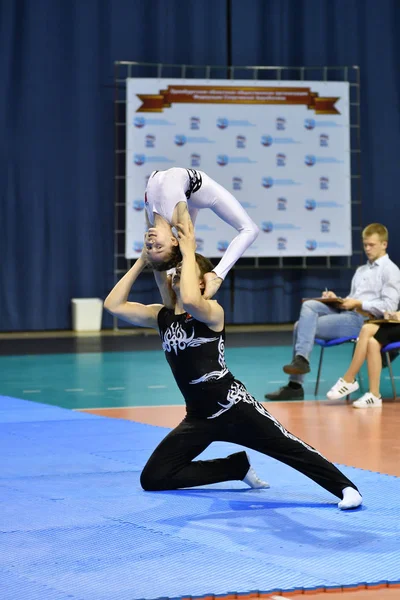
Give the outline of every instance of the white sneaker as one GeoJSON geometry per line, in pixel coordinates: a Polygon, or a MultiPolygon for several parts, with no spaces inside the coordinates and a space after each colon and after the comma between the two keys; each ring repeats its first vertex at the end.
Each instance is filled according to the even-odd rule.
{"type": "Polygon", "coordinates": [[[269,483],[266,482],[260,479],[253,468],[251,465],[246,475],[243,479],[244,482],[252,488],[257,489],[263,489],[268,488],[270,487],[269,483]]]}
{"type": "Polygon", "coordinates": [[[382,398],[374,396],[371,392],[366,392],[362,397],[357,400],[353,402],[352,406],[355,408],[367,408],[382,407],[382,398]]]}
{"type": "Polygon", "coordinates": [[[346,382],[343,378],[339,378],[335,385],[328,391],[327,396],[328,399],[333,400],[339,399],[350,394],[351,393],[359,389],[359,385],[357,381],[350,383],[346,382]]]}

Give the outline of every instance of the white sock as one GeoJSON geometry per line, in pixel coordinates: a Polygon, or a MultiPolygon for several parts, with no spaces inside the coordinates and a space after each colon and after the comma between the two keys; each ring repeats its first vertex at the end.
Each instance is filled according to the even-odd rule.
{"type": "Polygon", "coordinates": [[[342,510],[353,509],[351,508],[356,508],[362,504],[362,497],[357,490],[351,487],[347,487],[342,490],[343,495],[343,499],[338,503],[338,507],[342,510]]]}
{"type": "Polygon", "coordinates": [[[246,475],[243,479],[244,482],[252,488],[257,489],[265,488],[269,488],[270,486],[268,483],[260,479],[257,475],[254,469],[250,466],[250,467],[246,475]]]}

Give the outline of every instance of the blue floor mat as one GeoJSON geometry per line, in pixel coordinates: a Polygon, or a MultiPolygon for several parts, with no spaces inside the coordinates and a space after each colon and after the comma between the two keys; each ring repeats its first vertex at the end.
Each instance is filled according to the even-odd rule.
{"type": "MultiPolygon", "coordinates": [[[[2,600],[123,600],[192,597],[256,591],[268,593],[308,589],[400,582],[400,478],[347,467],[341,468],[359,487],[365,498],[362,509],[342,512],[336,507],[337,499],[300,474],[268,457],[249,451],[252,462],[259,474],[272,484],[269,490],[251,490],[239,481],[185,490],[151,493],[142,491],[139,482],[140,471],[154,447],[166,435],[166,429],[119,420],[114,420],[35,403],[0,397],[0,449],[4,461],[0,475],[0,585],[2,600]]],[[[215,443],[201,456],[207,458],[227,455],[236,447],[230,444],[215,443]]]]}

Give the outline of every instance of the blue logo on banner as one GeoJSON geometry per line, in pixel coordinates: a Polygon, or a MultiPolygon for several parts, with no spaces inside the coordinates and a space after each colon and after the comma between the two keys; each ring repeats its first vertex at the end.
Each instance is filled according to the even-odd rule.
{"type": "Polygon", "coordinates": [[[144,244],[143,240],[138,240],[140,241],[134,241],[133,244],[133,251],[138,253],[142,252],[143,246],[144,244]]]}
{"type": "Polygon", "coordinates": [[[315,209],[317,205],[315,200],[313,199],[306,199],[305,202],[305,209],[309,211],[315,210],[315,209]]]}
{"type": "Polygon", "coordinates": [[[321,232],[325,233],[329,233],[330,231],[330,221],[325,219],[321,220],[321,232]]]}
{"type": "Polygon", "coordinates": [[[229,157],[226,155],[218,155],[217,158],[217,164],[220,166],[225,166],[227,165],[229,161],[229,157]]]}
{"type": "Polygon", "coordinates": [[[273,185],[274,181],[272,177],[262,177],[261,185],[265,188],[271,188],[273,185]]]}
{"type": "Polygon", "coordinates": [[[190,163],[192,167],[199,167],[201,163],[201,155],[193,153],[190,158],[190,163]]]}
{"type": "Polygon", "coordinates": [[[306,118],[304,121],[304,127],[308,130],[313,130],[315,127],[316,123],[314,119],[310,118],[306,118]]]}
{"type": "Polygon", "coordinates": [[[233,177],[232,182],[232,186],[234,190],[241,190],[242,188],[243,181],[241,177],[233,177]]]}
{"type": "Polygon", "coordinates": [[[176,134],[174,140],[175,144],[179,146],[183,146],[187,143],[215,143],[214,141],[209,139],[205,137],[188,137],[182,134],[176,134]]]}
{"type": "Polygon", "coordinates": [[[236,156],[234,157],[222,154],[221,154],[217,156],[216,161],[219,166],[225,166],[229,163],[253,164],[257,162],[252,160],[247,157],[238,157],[236,156]]]}
{"type": "Polygon", "coordinates": [[[271,177],[262,177],[261,182],[262,187],[266,188],[270,188],[274,185],[282,185],[286,186],[291,185],[301,185],[301,183],[297,182],[292,179],[275,179],[271,177]]]}
{"type": "Polygon", "coordinates": [[[220,129],[225,129],[228,127],[229,123],[228,119],[223,117],[217,119],[217,127],[220,129]]]}
{"type": "Polygon", "coordinates": [[[190,129],[195,130],[199,130],[200,128],[200,118],[195,116],[192,116],[190,119],[190,129]]]}
{"type": "Polygon", "coordinates": [[[321,133],[319,137],[321,147],[328,147],[329,145],[329,135],[327,134],[321,133]]]}
{"type": "Polygon", "coordinates": [[[229,245],[229,242],[225,240],[219,240],[217,244],[217,250],[221,252],[225,252],[229,245]]]}
{"type": "Polygon", "coordinates": [[[276,162],[277,166],[281,167],[286,166],[286,155],[282,153],[278,153],[276,156],[276,162]]]}
{"type": "Polygon", "coordinates": [[[137,211],[141,211],[145,208],[144,207],[145,204],[143,199],[135,199],[132,205],[134,210],[137,211]]]}
{"type": "Polygon", "coordinates": [[[179,146],[183,146],[187,141],[187,139],[185,135],[176,134],[174,140],[175,144],[179,146]]]}
{"type": "Polygon", "coordinates": [[[148,147],[152,148],[155,147],[156,136],[149,134],[145,136],[145,146],[148,147]]]}
{"type": "Polygon", "coordinates": [[[280,250],[286,250],[287,246],[287,238],[283,237],[278,237],[277,242],[277,249],[280,250]]]}
{"type": "Polygon", "coordinates": [[[145,155],[141,154],[135,154],[134,157],[134,164],[140,166],[144,164],[146,159],[145,155]]]}
{"type": "Polygon", "coordinates": [[[317,245],[317,244],[316,240],[310,240],[312,239],[308,240],[307,240],[305,245],[306,249],[312,251],[316,249],[317,245]]]}
{"type": "Polygon", "coordinates": [[[196,236],[196,251],[198,252],[202,252],[204,247],[204,240],[201,238],[197,238],[196,236]]]}
{"type": "Polygon", "coordinates": [[[140,128],[144,127],[146,122],[144,117],[136,117],[134,120],[134,126],[138,128],[140,128]]]}
{"type": "Polygon", "coordinates": [[[286,119],[282,117],[278,117],[276,120],[276,129],[279,130],[285,130],[286,128],[286,119]]]}
{"type": "Polygon", "coordinates": [[[133,160],[134,164],[138,166],[142,166],[145,162],[152,163],[150,162],[165,163],[174,163],[175,161],[168,158],[164,156],[147,156],[143,154],[134,154],[133,160]]]}
{"type": "Polygon", "coordinates": [[[282,197],[278,198],[277,199],[277,210],[283,211],[287,209],[287,199],[282,197]]]}
{"type": "Polygon", "coordinates": [[[268,135],[265,135],[261,136],[261,144],[266,147],[272,146],[273,140],[272,136],[268,135]]]}
{"type": "Polygon", "coordinates": [[[305,158],[305,164],[308,166],[314,166],[316,162],[316,157],[313,155],[306,155],[305,158]]]}
{"type": "Polygon", "coordinates": [[[320,177],[320,189],[323,190],[328,190],[329,188],[329,178],[325,176],[326,177],[322,176],[324,177],[320,177]]]}
{"type": "Polygon", "coordinates": [[[273,231],[273,224],[274,223],[265,221],[261,223],[261,227],[262,231],[268,233],[273,231]]]}
{"type": "Polygon", "coordinates": [[[246,146],[246,137],[242,135],[237,135],[236,140],[236,147],[239,148],[245,148],[246,146]]]}

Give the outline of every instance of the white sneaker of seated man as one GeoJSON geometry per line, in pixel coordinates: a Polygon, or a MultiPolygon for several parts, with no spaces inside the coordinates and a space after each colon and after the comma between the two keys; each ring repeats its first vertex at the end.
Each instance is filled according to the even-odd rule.
{"type": "Polygon", "coordinates": [[[382,406],[382,397],[377,397],[370,392],[366,392],[362,397],[352,403],[353,408],[378,408],[382,406]]]}
{"type": "Polygon", "coordinates": [[[351,382],[353,383],[346,382],[343,378],[339,378],[335,384],[327,393],[327,398],[331,400],[336,400],[348,395],[353,392],[357,391],[359,389],[359,385],[357,381],[351,382]]]}

